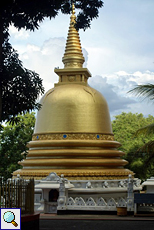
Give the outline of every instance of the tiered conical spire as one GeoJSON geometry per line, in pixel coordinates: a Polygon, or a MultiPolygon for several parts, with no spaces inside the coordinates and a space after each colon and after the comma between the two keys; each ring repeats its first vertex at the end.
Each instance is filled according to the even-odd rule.
{"type": "Polygon", "coordinates": [[[64,64],[64,68],[82,68],[82,66],[85,60],[84,59],[81,46],[79,35],[78,31],[76,30],[74,26],[76,18],[75,13],[75,7],[73,3],[72,8],[72,14],[70,18],[70,24],[68,34],[65,51],[64,55],[62,59],[62,60],[64,64]]]}

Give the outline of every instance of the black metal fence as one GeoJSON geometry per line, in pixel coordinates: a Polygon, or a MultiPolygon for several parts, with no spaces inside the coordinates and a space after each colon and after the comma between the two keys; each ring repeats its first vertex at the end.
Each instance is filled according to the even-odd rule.
{"type": "Polygon", "coordinates": [[[0,181],[0,208],[21,208],[21,213],[24,214],[33,214],[34,212],[34,179],[26,180],[18,178],[19,179],[10,179],[4,182],[2,181],[0,181]]]}

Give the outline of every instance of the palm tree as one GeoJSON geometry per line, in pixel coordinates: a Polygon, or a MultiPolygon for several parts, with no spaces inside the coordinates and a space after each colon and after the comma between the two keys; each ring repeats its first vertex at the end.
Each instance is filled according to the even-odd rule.
{"type": "Polygon", "coordinates": [[[139,97],[143,97],[143,99],[154,100],[154,85],[152,84],[149,84],[145,85],[139,85],[137,86],[133,89],[128,92],[129,93],[133,93],[137,96],[139,97]]]}
{"type": "MultiPolygon", "coordinates": [[[[150,140],[150,141],[146,143],[140,148],[137,151],[138,155],[140,153],[144,154],[142,153],[146,154],[145,163],[145,169],[148,169],[148,167],[150,171],[149,175],[151,176],[154,175],[154,168],[153,164],[154,160],[154,140],[150,140]]],[[[129,93],[131,93],[138,97],[143,99],[144,100],[153,101],[154,99],[154,85],[152,84],[148,84],[144,85],[139,85],[137,86],[133,89],[128,92],[129,93]]],[[[144,134],[143,135],[149,136],[149,138],[152,138],[154,133],[154,123],[151,123],[153,124],[148,125],[137,130],[134,135],[136,136],[144,134]]]]}
{"type": "MultiPolygon", "coordinates": [[[[154,85],[152,84],[149,84],[145,85],[139,85],[137,86],[133,89],[128,92],[128,93],[132,93],[136,96],[142,98],[144,99],[142,100],[150,100],[150,101],[154,100],[154,85]]],[[[145,135],[149,135],[154,134],[154,123],[150,125],[149,125],[139,129],[139,130],[136,131],[136,135],[145,134],[145,135]]]]}

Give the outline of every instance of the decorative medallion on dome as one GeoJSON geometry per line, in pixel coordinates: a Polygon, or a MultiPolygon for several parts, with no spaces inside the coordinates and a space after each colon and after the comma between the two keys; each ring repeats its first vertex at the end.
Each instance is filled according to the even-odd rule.
{"type": "Polygon", "coordinates": [[[66,133],[65,135],[64,133],[63,138],[66,139],[67,137],[66,133]]]}
{"type": "Polygon", "coordinates": [[[68,76],[68,80],[71,82],[73,82],[75,80],[75,76],[68,76]]]}
{"type": "Polygon", "coordinates": [[[101,138],[100,137],[100,135],[97,135],[97,139],[101,138]]]}

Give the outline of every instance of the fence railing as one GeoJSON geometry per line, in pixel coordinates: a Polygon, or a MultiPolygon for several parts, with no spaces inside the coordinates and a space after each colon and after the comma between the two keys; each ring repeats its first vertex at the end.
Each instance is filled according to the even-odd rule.
{"type": "Polygon", "coordinates": [[[19,179],[15,179],[11,180],[11,179],[4,182],[2,181],[0,181],[0,208],[21,208],[21,213],[24,214],[30,214],[34,213],[34,181],[33,179],[27,180],[19,179]]]}

